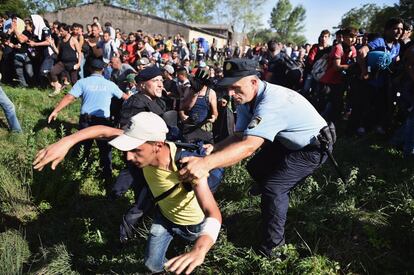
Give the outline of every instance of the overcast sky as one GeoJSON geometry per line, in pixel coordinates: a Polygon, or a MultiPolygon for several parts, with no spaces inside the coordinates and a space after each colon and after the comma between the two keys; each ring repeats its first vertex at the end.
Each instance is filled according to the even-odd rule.
{"type": "MultiPolygon", "coordinates": [[[[290,0],[293,6],[301,4],[305,7],[306,11],[305,28],[304,34],[309,43],[316,43],[321,30],[325,29],[332,30],[334,26],[337,26],[343,14],[355,7],[360,7],[364,4],[369,3],[375,3],[380,6],[384,5],[391,6],[398,3],[398,0],[373,0],[371,1],[355,0],[290,0]]],[[[277,4],[277,0],[267,0],[262,9],[263,18],[262,22],[265,27],[269,26],[268,22],[272,8],[277,4]]]]}

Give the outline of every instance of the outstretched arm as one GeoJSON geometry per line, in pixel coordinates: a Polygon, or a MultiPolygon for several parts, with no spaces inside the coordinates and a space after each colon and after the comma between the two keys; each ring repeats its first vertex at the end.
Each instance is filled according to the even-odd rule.
{"type": "Polygon", "coordinates": [[[236,136],[234,136],[229,139],[224,141],[228,144],[219,151],[215,151],[211,154],[203,158],[197,157],[184,157],[180,162],[188,164],[179,172],[183,181],[189,181],[206,177],[209,171],[215,168],[221,168],[233,165],[253,154],[264,142],[263,138],[255,136],[245,136],[241,139],[236,136]]]}
{"type": "Polygon", "coordinates": [[[33,163],[35,169],[41,171],[48,163],[52,163],[51,167],[53,171],[59,163],[63,160],[69,149],[79,142],[90,139],[101,138],[112,138],[121,135],[123,132],[123,130],[106,126],[98,125],[96,126],[92,126],[81,130],[71,135],[67,136],[43,149],[38,152],[33,163]]]}
{"type": "Polygon", "coordinates": [[[76,98],[72,95],[71,94],[66,94],[55,108],[48,118],[48,122],[49,124],[52,120],[56,120],[58,113],[64,108],[68,105],[72,103],[76,98]]]}
{"type": "Polygon", "coordinates": [[[199,204],[205,214],[206,220],[204,223],[204,227],[199,237],[196,241],[191,251],[170,259],[165,265],[168,271],[175,272],[176,274],[180,274],[185,271],[185,274],[190,274],[195,268],[203,263],[206,255],[215,242],[219,231],[222,220],[221,214],[216,202],[210,190],[207,182],[207,178],[199,180],[198,184],[192,186],[199,204]]]}

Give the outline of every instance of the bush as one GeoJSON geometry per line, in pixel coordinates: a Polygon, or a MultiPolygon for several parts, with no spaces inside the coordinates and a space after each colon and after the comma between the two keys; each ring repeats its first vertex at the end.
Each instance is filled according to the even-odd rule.
{"type": "Polygon", "coordinates": [[[37,215],[37,210],[32,201],[32,198],[28,186],[20,182],[11,172],[6,170],[4,166],[0,166],[0,203],[1,201],[0,209],[1,213],[17,219],[22,222],[27,222],[36,219],[37,215]]]}
{"type": "Polygon", "coordinates": [[[35,271],[34,270],[34,274],[39,275],[57,275],[64,274],[71,275],[80,274],[72,270],[71,257],[64,244],[60,244],[52,247],[51,249],[41,248],[40,257],[42,259],[38,260],[43,265],[35,271]]]}
{"type": "Polygon", "coordinates": [[[30,252],[29,247],[27,242],[20,232],[15,230],[9,230],[0,234],[0,274],[23,274],[23,264],[27,262],[30,256],[30,252]]]}

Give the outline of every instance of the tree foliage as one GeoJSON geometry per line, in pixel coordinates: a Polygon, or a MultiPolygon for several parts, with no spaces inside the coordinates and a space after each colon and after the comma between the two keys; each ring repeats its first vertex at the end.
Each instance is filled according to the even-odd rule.
{"type": "Polygon", "coordinates": [[[402,18],[406,19],[410,19],[412,20],[414,16],[414,2],[411,0],[400,0],[399,5],[399,7],[398,7],[402,18]]]}
{"type": "Polygon", "coordinates": [[[25,17],[29,15],[29,12],[24,1],[25,0],[0,0],[0,14],[7,14],[5,13],[15,14],[19,16],[20,17],[25,17]]]}
{"type": "Polygon", "coordinates": [[[249,31],[260,26],[260,20],[262,15],[258,12],[257,7],[263,4],[266,0],[238,0],[240,1],[232,0],[225,0],[222,9],[223,13],[227,18],[228,22],[235,27],[235,29],[244,33],[249,31]]]}
{"type": "Polygon", "coordinates": [[[108,1],[112,4],[118,5],[123,7],[126,8],[148,14],[156,14],[157,8],[160,4],[160,0],[114,0],[112,1],[108,1]]]}
{"type": "Polygon", "coordinates": [[[277,39],[283,42],[293,42],[299,44],[305,40],[304,36],[300,34],[304,31],[303,23],[306,17],[306,10],[302,5],[298,5],[293,7],[289,0],[279,0],[276,5],[272,10],[271,15],[269,22],[270,26],[275,32],[277,39]]]}
{"type": "Polygon", "coordinates": [[[340,24],[337,27],[342,29],[350,27],[360,29],[360,28],[367,29],[369,28],[371,23],[373,19],[376,15],[381,9],[378,5],[374,4],[365,4],[359,8],[354,8],[349,11],[342,16],[340,24]]]}
{"type": "Polygon", "coordinates": [[[387,20],[393,17],[400,17],[401,15],[400,10],[396,7],[385,7],[381,9],[373,16],[373,17],[368,28],[369,32],[378,33],[382,33],[384,29],[384,26],[387,20]]]}
{"type": "Polygon", "coordinates": [[[50,9],[56,11],[54,10],[62,9],[70,7],[75,7],[75,6],[80,4],[83,3],[83,0],[50,0],[46,2],[50,7],[50,9]]]}
{"type": "Polygon", "coordinates": [[[173,0],[171,1],[164,1],[161,6],[161,10],[168,10],[168,13],[164,13],[165,17],[168,18],[183,22],[196,23],[208,23],[212,21],[215,7],[216,7],[218,0],[199,0],[195,1],[191,0],[173,0]]]}
{"type": "Polygon", "coordinates": [[[274,38],[276,35],[271,29],[265,28],[260,28],[258,29],[253,29],[247,34],[248,38],[252,45],[259,43],[265,43],[274,38]]]}
{"type": "Polygon", "coordinates": [[[344,28],[349,27],[360,28],[364,29],[368,32],[382,33],[385,24],[387,20],[393,17],[400,17],[406,20],[412,20],[414,13],[414,2],[411,0],[400,0],[399,4],[392,6],[386,6],[380,7],[375,4],[366,4],[358,8],[354,8],[349,11],[342,16],[341,21],[338,26],[338,28],[344,28]]]}

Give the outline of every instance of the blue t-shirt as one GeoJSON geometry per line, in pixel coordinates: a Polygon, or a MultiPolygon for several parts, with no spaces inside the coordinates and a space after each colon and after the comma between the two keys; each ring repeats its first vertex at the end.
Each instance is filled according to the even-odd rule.
{"type": "Polygon", "coordinates": [[[389,52],[393,61],[394,62],[395,62],[400,50],[400,44],[398,43],[393,43],[391,47],[390,48],[382,37],[379,37],[368,43],[368,48],[369,46],[370,51],[380,51],[389,52]]]}
{"type": "Polygon", "coordinates": [[[301,95],[294,91],[284,87],[259,81],[259,90],[253,108],[248,103],[238,106],[237,113],[236,132],[244,132],[244,135],[248,135],[261,137],[271,142],[277,140],[290,150],[298,150],[312,143],[316,138],[322,128],[327,125],[326,121],[322,118],[313,106],[301,95]]]}
{"type": "Polygon", "coordinates": [[[81,114],[86,114],[93,115],[99,117],[108,118],[110,115],[110,106],[112,97],[122,98],[123,93],[116,84],[110,81],[105,79],[102,75],[98,74],[93,74],[86,78],[77,81],[71,90],[69,94],[70,94],[77,98],[82,96],[81,114]]]}
{"type": "MultiPolygon", "coordinates": [[[[397,43],[392,43],[391,47],[388,46],[383,37],[379,37],[368,43],[368,48],[369,46],[370,51],[380,51],[387,52],[391,55],[392,61],[394,64],[396,61],[396,59],[399,55],[400,49],[400,45],[397,41],[397,43]]],[[[378,74],[376,74],[374,79],[371,79],[367,82],[371,85],[375,87],[379,87],[384,86],[386,77],[387,71],[385,71],[378,74]]]]}

